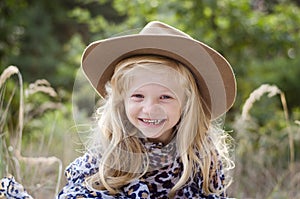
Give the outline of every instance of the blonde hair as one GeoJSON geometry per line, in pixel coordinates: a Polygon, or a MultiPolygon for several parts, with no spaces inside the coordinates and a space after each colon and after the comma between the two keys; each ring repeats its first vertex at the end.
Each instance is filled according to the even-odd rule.
{"type": "Polygon", "coordinates": [[[189,70],[180,63],[174,60],[165,57],[150,55],[142,55],[125,59],[118,63],[111,81],[106,86],[107,95],[102,105],[99,110],[100,113],[98,123],[99,129],[94,132],[93,142],[91,144],[91,150],[100,153],[101,159],[99,167],[99,172],[87,179],[88,184],[95,189],[107,190],[112,194],[116,194],[121,187],[129,183],[134,179],[142,177],[146,173],[149,168],[149,159],[147,153],[137,135],[138,131],[128,120],[125,113],[124,102],[124,95],[128,89],[129,83],[129,74],[136,68],[140,67],[152,69],[154,65],[159,65],[162,71],[164,70],[162,66],[168,66],[174,69],[178,72],[178,77],[173,77],[179,80],[184,89],[185,99],[185,104],[182,105],[182,113],[180,121],[177,126],[176,141],[178,153],[181,159],[183,166],[182,174],[179,180],[171,190],[169,194],[172,197],[176,192],[199,172],[199,167],[203,181],[203,191],[206,193],[220,193],[226,190],[216,190],[209,184],[215,176],[211,175],[219,170],[233,167],[233,163],[230,159],[227,145],[228,135],[221,128],[212,128],[209,115],[204,112],[204,104],[193,76],[189,70]],[[152,63],[150,67],[147,63],[152,63]]]}

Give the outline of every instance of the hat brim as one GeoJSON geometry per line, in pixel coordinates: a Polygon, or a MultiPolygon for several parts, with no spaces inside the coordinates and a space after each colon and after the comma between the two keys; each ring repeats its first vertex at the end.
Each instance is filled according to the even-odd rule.
{"type": "Polygon", "coordinates": [[[144,55],[148,54],[165,56],[177,60],[186,66],[192,73],[195,79],[201,95],[205,103],[206,108],[210,115],[211,119],[214,119],[228,111],[233,104],[236,96],[236,81],[231,67],[227,60],[216,51],[203,43],[193,39],[179,36],[165,35],[143,35],[137,34],[118,37],[97,41],[90,44],[85,50],[82,57],[82,67],[85,74],[92,85],[101,96],[106,96],[105,85],[111,78],[114,72],[115,66],[119,61],[125,58],[136,55],[144,55]]]}

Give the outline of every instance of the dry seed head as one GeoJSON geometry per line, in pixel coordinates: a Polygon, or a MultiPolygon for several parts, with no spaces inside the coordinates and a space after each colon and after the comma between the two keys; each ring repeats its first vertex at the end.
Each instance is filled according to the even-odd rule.
{"type": "Polygon", "coordinates": [[[280,89],[276,86],[274,85],[264,84],[262,85],[251,93],[249,97],[246,101],[243,107],[242,112],[242,118],[243,120],[247,119],[249,115],[249,111],[250,111],[254,103],[260,99],[263,95],[267,93],[267,96],[270,98],[276,95],[276,94],[280,94],[282,93],[280,89]]]}
{"type": "Polygon", "coordinates": [[[39,79],[37,80],[36,80],[34,84],[37,85],[44,85],[48,87],[52,86],[51,85],[46,79],[39,79]]]}
{"type": "Polygon", "coordinates": [[[52,97],[56,97],[57,95],[57,94],[54,89],[53,89],[48,81],[44,79],[39,79],[41,80],[36,80],[35,82],[30,84],[28,89],[26,89],[25,94],[27,96],[31,95],[35,93],[40,92],[47,94],[52,97]]]}
{"type": "Polygon", "coordinates": [[[0,77],[0,88],[1,88],[5,81],[9,78],[14,74],[18,74],[19,72],[18,68],[15,66],[10,66],[6,68],[2,73],[0,77]]]}

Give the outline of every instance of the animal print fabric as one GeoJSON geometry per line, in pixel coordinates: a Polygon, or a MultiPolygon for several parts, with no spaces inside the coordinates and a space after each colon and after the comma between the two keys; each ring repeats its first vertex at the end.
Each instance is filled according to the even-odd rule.
{"type": "MultiPolygon", "coordinates": [[[[180,178],[183,165],[180,160],[179,156],[176,152],[176,145],[174,141],[165,146],[161,143],[155,143],[143,141],[149,155],[150,163],[150,170],[143,176],[122,187],[119,193],[115,195],[108,194],[108,191],[102,190],[95,190],[87,185],[86,178],[98,172],[98,168],[99,160],[89,153],[87,153],[76,159],[66,168],[65,173],[67,183],[58,195],[56,199],[87,198],[112,199],[169,199],[168,194],[172,188],[180,178]]],[[[181,189],[176,192],[174,199],[180,199],[184,198],[191,199],[226,199],[225,193],[221,193],[220,195],[212,194],[206,195],[202,190],[203,181],[200,170],[199,171],[196,176],[191,179],[181,189]]],[[[32,198],[25,190],[22,185],[18,184],[13,178],[5,178],[1,180],[0,196],[5,196],[8,198],[19,198],[30,199],[32,198]]],[[[221,166],[213,175],[213,180],[210,185],[214,190],[219,190],[223,188],[224,176],[221,166]]]]}

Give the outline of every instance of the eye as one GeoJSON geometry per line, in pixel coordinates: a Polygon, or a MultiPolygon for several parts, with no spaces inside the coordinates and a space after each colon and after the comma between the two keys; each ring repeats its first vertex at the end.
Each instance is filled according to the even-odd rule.
{"type": "Polygon", "coordinates": [[[159,98],[162,99],[173,99],[173,97],[169,95],[163,95],[159,98]]]}
{"type": "Polygon", "coordinates": [[[131,95],[131,98],[143,98],[145,97],[141,94],[135,94],[131,95]]]}
{"type": "Polygon", "coordinates": [[[145,97],[141,94],[132,94],[130,98],[132,98],[130,99],[136,102],[141,102],[144,98],[145,97]]]}

